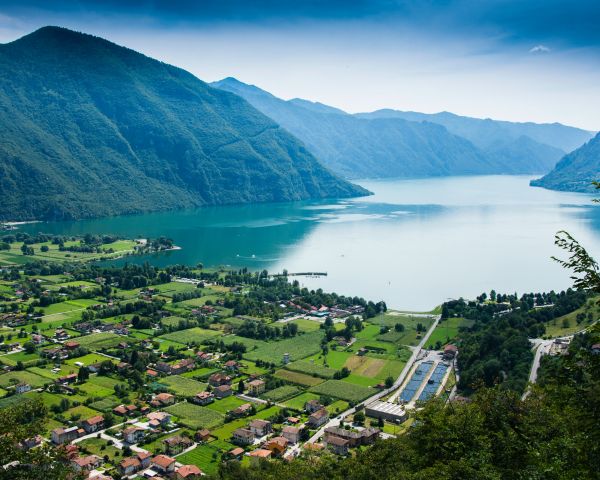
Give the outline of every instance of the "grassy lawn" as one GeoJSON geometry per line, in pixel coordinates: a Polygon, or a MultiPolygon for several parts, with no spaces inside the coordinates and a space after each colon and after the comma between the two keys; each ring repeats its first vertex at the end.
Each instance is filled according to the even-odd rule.
{"type": "Polygon", "coordinates": [[[178,418],[181,423],[191,428],[195,429],[206,428],[210,429],[222,424],[224,421],[224,415],[214,410],[190,403],[183,402],[167,407],[165,410],[178,418]]]}
{"type": "Polygon", "coordinates": [[[232,410],[244,404],[249,402],[240,399],[233,395],[230,396],[220,400],[216,400],[210,404],[206,406],[206,407],[221,413],[224,414],[228,411],[232,410]]]}
{"type": "Polygon", "coordinates": [[[600,319],[600,305],[598,305],[598,296],[587,300],[586,304],[580,308],[568,314],[545,323],[546,327],[545,337],[559,337],[573,334],[588,327],[600,319]],[[578,325],[577,320],[578,314],[584,314],[584,319],[578,325]]]}
{"type": "Polygon", "coordinates": [[[377,392],[376,391],[361,385],[355,385],[344,381],[336,380],[329,380],[310,389],[313,393],[325,395],[351,402],[358,403],[377,392]]]}
{"type": "Polygon", "coordinates": [[[436,328],[432,333],[428,340],[428,348],[432,349],[438,341],[443,345],[445,345],[456,339],[459,334],[459,329],[462,327],[470,327],[473,323],[473,321],[458,317],[453,317],[439,322],[436,328]]]}
{"type": "Polygon", "coordinates": [[[302,390],[298,387],[289,385],[285,385],[266,392],[260,397],[275,402],[280,402],[292,397],[302,392],[302,390]]]}
{"type": "Polygon", "coordinates": [[[26,367],[30,365],[34,365],[40,358],[37,353],[28,354],[24,351],[16,353],[7,355],[0,356],[0,362],[6,365],[11,366],[16,366],[17,362],[21,361],[26,367]]]}
{"type": "Polygon", "coordinates": [[[182,344],[189,344],[193,342],[200,344],[207,340],[220,335],[220,332],[213,330],[204,329],[199,327],[195,327],[190,329],[182,330],[163,335],[157,338],[165,339],[172,342],[176,342],[182,344]]]}
{"type": "Polygon", "coordinates": [[[122,451],[112,445],[109,445],[107,440],[96,438],[89,438],[78,443],[79,447],[85,450],[91,454],[97,455],[103,457],[107,454],[110,462],[114,464],[119,462],[122,458],[122,451]]]}
{"type": "Polygon", "coordinates": [[[323,336],[320,332],[305,333],[292,338],[271,342],[263,342],[263,345],[254,350],[250,350],[244,354],[244,357],[253,360],[262,360],[282,365],[283,361],[283,353],[289,353],[290,359],[295,360],[302,359],[320,351],[320,342],[323,336]]]}
{"type": "Polygon", "coordinates": [[[324,381],[322,378],[312,376],[301,373],[283,369],[282,369],[275,372],[274,376],[281,379],[300,385],[307,387],[318,385],[324,381]]]}
{"type": "Polygon", "coordinates": [[[0,387],[7,388],[5,387],[11,386],[18,383],[27,383],[33,387],[31,388],[38,388],[50,383],[51,383],[51,380],[31,372],[24,370],[22,371],[13,371],[5,373],[0,375],[0,387]]]}
{"type": "Polygon", "coordinates": [[[68,410],[62,414],[67,418],[74,418],[79,416],[79,419],[84,420],[89,418],[101,414],[97,411],[83,405],[79,405],[68,410]]]}
{"type": "Polygon", "coordinates": [[[336,370],[332,368],[326,367],[322,364],[322,359],[316,361],[309,359],[298,361],[293,362],[289,364],[284,367],[288,370],[296,372],[304,373],[308,375],[312,375],[314,374],[324,378],[332,378],[336,370]]]}
{"type": "Polygon", "coordinates": [[[307,401],[319,398],[319,394],[310,392],[304,392],[304,393],[289,399],[283,403],[291,409],[298,410],[304,410],[304,405],[307,401]]]}
{"type": "Polygon", "coordinates": [[[405,315],[393,311],[389,311],[385,314],[368,320],[368,321],[379,328],[382,324],[391,328],[389,333],[378,336],[378,340],[405,345],[417,345],[421,337],[417,332],[416,326],[420,323],[427,329],[433,324],[433,319],[425,317],[418,317],[405,315]],[[404,332],[396,332],[393,327],[398,323],[404,326],[404,332]]]}
{"type": "MultiPolygon", "coordinates": [[[[82,363],[87,366],[106,361],[110,361],[115,363],[115,360],[100,354],[92,353],[77,358],[73,358],[65,361],[66,365],[73,365],[73,366],[77,363],[82,363]]],[[[77,340],[81,345],[80,339],[77,339],[77,340]]],[[[81,337],[82,339],[87,337],[81,337]]]]}
{"type": "Polygon", "coordinates": [[[221,450],[210,443],[206,444],[200,445],[191,451],[177,457],[178,461],[184,464],[190,464],[198,466],[202,471],[208,475],[214,475],[218,472],[221,450]]]}
{"type": "Polygon", "coordinates": [[[176,395],[187,397],[193,397],[198,393],[206,390],[207,384],[193,379],[177,375],[173,375],[161,379],[161,383],[165,384],[176,395]]]}
{"type": "Polygon", "coordinates": [[[304,319],[296,319],[298,320],[294,320],[290,323],[296,323],[294,324],[298,325],[299,330],[306,332],[310,332],[318,330],[320,330],[321,324],[320,322],[314,320],[304,319]]]}
{"type": "Polygon", "coordinates": [[[131,342],[132,338],[120,336],[116,334],[108,332],[104,332],[100,333],[95,333],[77,338],[77,342],[83,347],[90,349],[95,349],[110,348],[115,346],[124,341],[127,342],[131,342]]]}

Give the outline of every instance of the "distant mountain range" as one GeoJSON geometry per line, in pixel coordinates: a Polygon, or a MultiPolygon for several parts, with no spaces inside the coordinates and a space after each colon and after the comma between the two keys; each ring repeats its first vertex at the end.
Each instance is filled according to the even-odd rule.
{"type": "Polygon", "coordinates": [[[539,186],[551,189],[558,190],[584,192],[590,192],[597,191],[591,182],[600,180],[600,133],[594,137],[594,138],[584,145],[562,158],[551,172],[539,179],[531,182],[531,186],[539,186]]]}
{"type": "Polygon", "coordinates": [[[322,165],[296,138],[240,97],[211,87],[189,73],[99,38],[56,27],[45,27],[16,41],[0,46],[0,199],[0,219],[59,219],[91,217],[217,204],[298,200],[313,198],[358,196],[369,192],[339,178],[322,165]]]}
{"type": "Polygon", "coordinates": [[[301,99],[282,100],[255,86],[243,83],[233,78],[227,78],[210,85],[239,95],[307,144],[309,150],[334,171],[348,178],[392,177],[397,176],[407,177],[474,174],[512,174],[541,173],[549,171],[563,155],[589,140],[593,134],[584,130],[557,124],[518,123],[463,117],[449,113],[429,114],[384,110],[369,113],[350,115],[339,109],[301,99]]]}

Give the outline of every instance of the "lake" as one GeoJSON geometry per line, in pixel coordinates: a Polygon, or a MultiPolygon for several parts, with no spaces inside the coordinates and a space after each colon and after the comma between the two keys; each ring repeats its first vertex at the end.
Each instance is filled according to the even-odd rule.
{"type": "Polygon", "coordinates": [[[24,225],[23,231],[67,234],[110,233],[131,237],[156,237],[162,235],[172,238],[181,250],[145,257],[127,258],[128,262],[149,260],[159,266],[176,263],[232,266],[294,272],[319,271],[328,273],[327,278],[297,278],[304,286],[360,296],[377,301],[383,299],[392,307],[410,310],[428,310],[449,298],[473,297],[492,288],[499,292],[523,292],[564,289],[570,285],[569,274],[549,258],[562,253],[553,245],[554,233],[564,228],[574,235],[593,253],[600,250],[600,209],[592,204],[590,195],[559,192],[529,187],[530,176],[473,176],[428,179],[365,181],[357,182],[374,192],[373,196],[357,199],[218,207],[90,220],[24,225]]]}

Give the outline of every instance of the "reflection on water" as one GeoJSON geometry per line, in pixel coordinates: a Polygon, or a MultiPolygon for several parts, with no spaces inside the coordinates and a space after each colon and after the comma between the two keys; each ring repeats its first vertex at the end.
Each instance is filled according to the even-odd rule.
{"type": "MultiPolygon", "coordinates": [[[[566,288],[570,284],[569,275],[549,259],[558,252],[553,243],[554,232],[567,228],[593,252],[600,249],[600,214],[588,195],[549,191],[528,186],[529,176],[480,176],[414,180],[368,181],[360,183],[376,195],[353,200],[231,206],[73,222],[61,222],[24,226],[24,230],[71,234],[87,233],[113,233],[128,236],[154,237],[164,235],[172,238],[183,249],[145,258],[159,265],[176,263],[242,266],[280,271],[327,271],[329,276],[318,279],[300,278],[305,285],[378,300],[383,299],[396,308],[428,309],[448,298],[475,295],[485,290],[517,292],[566,288]]],[[[142,257],[128,260],[142,262],[142,257]]]]}

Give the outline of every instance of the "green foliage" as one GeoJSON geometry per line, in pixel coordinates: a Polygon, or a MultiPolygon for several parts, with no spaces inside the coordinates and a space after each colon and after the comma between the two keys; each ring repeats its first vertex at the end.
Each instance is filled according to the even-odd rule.
{"type": "Polygon", "coordinates": [[[0,105],[4,113],[0,120],[4,140],[0,148],[0,218],[23,219],[61,219],[113,215],[215,204],[298,200],[312,198],[353,196],[367,194],[365,190],[340,179],[324,168],[295,138],[237,96],[210,87],[189,73],[99,38],[56,27],[46,27],[0,48],[0,105]]]}

